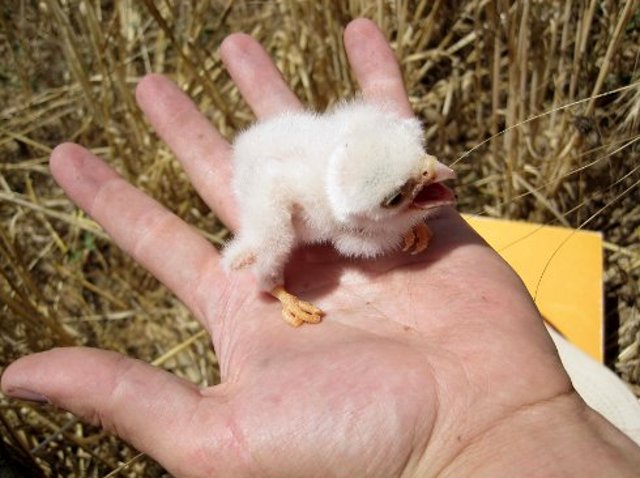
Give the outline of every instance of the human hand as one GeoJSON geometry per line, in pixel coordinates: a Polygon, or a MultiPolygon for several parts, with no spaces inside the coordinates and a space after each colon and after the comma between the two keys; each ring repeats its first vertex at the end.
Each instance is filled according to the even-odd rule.
{"type": "MultiPolygon", "coordinates": [[[[69,144],[58,146],[51,157],[51,172],[70,197],[102,225],[115,242],[176,293],[211,334],[221,368],[222,384],[204,389],[144,363],[111,352],[79,348],[58,349],[26,357],[10,365],[1,380],[6,394],[29,399],[42,397],[88,421],[103,425],[158,461],[178,477],[245,476],[311,477],[316,476],[386,477],[482,475],[488,455],[492,464],[508,465],[490,454],[525,441],[537,418],[564,420],[589,416],[591,430],[606,431],[575,394],[526,289],[510,268],[450,209],[429,224],[435,235],[429,250],[417,257],[399,253],[374,262],[345,260],[326,248],[308,248],[297,253],[286,273],[288,289],[320,306],[328,314],[321,325],[290,328],[280,318],[280,304],[258,291],[250,274],[223,274],[216,249],[189,226],[119,177],[115,172],[82,147],[69,144]]],[[[154,127],[175,153],[202,197],[224,222],[234,228],[235,209],[228,187],[230,146],[174,85],[161,76],[151,75],[138,85],[137,100],[154,127]]],[[[260,119],[287,109],[302,108],[260,46],[246,35],[231,35],[222,46],[222,57],[239,90],[260,119]]],[[[356,20],[345,31],[345,43],[352,68],[367,98],[392,102],[403,115],[412,115],[397,64],[382,34],[368,20],[356,20]]],[[[522,448],[510,455],[522,463],[522,448]]],[[[624,448],[624,439],[609,438],[624,448]]]]}

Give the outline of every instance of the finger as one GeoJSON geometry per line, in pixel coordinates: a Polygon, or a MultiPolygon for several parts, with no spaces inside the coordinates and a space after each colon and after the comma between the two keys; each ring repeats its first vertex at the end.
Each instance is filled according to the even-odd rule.
{"type": "Polygon", "coordinates": [[[224,428],[214,421],[224,416],[223,407],[215,406],[218,399],[209,391],[206,400],[212,402],[207,415],[202,415],[203,396],[196,386],[167,372],[140,361],[128,358],[116,353],[94,349],[78,348],[63,348],[27,356],[11,364],[2,376],[2,391],[12,397],[23,399],[46,401],[71,412],[83,420],[101,426],[123,438],[137,449],[154,457],[170,470],[181,476],[186,476],[180,468],[189,455],[188,445],[194,442],[206,429],[206,438],[215,449],[217,441],[222,440],[224,428]],[[215,423],[201,423],[205,419],[215,423]]]}
{"type": "Polygon", "coordinates": [[[345,48],[351,65],[365,98],[392,104],[402,116],[410,117],[414,115],[407,97],[401,72],[393,52],[383,34],[373,22],[367,19],[361,18],[353,21],[346,27],[344,35],[345,48]]]}
{"type": "Polygon", "coordinates": [[[235,210],[229,185],[231,177],[230,146],[193,103],[173,82],[161,75],[151,74],[142,79],[136,89],[137,102],[157,133],[168,145],[181,163],[199,195],[228,227],[234,227],[235,210]]]}
{"type": "Polygon", "coordinates": [[[258,118],[264,118],[272,116],[285,110],[293,111],[302,110],[302,105],[298,99],[285,82],[272,60],[260,44],[247,34],[238,33],[228,36],[223,42],[220,50],[222,59],[229,73],[240,92],[258,118]]]}
{"type": "Polygon", "coordinates": [[[56,180],[74,202],[88,213],[101,225],[120,247],[174,292],[195,314],[203,322],[214,295],[214,284],[224,281],[224,274],[219,266],[219,257],[214,247],[192,228],[155,201],[129,184],[114,171],[84,148],[73,144],[64,144],[55,148],[50,159],[50,168],[56,180]]]}

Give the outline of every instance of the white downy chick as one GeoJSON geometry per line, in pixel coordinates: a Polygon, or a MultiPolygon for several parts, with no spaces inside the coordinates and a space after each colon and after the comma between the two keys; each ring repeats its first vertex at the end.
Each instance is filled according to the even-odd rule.
{"type": "Polygon", "coordinates": [[[430,235],[424,221],[439,206],[455,203],[454,194],[440,182],[455,177],[455,173],[424,151],[422,126],[416,118],[402,118],[382,106],[359,99],[343,103],[322,115],[309,112],[291,112],[257,123],[239,135],[233,145],[233,188],[240,215],[239,232],[223,252],[223,265],[233,270],[252,265],[260,287],[283,302],[283,317],[291,324],[297,326],[304,322],[318,322],[322,314],[321,310],[285,292],[283,271],[293,247],[301,244],[330,243],[344,256],[373,258],[401,247],[419,252],[426,248],[430,235]]]}

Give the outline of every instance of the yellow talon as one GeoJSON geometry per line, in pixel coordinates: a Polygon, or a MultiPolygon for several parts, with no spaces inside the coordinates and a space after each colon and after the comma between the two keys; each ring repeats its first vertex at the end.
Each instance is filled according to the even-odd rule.
{"type": "Polygon", "coordinates": [[[410,254],[415,255],[425,250],[428,246],[431,238],[433,234],[429,228],[424,222],[420,222],[404,235],[404,246],[402,250],[405,252],[413,249],[410,254]]]}
{"type": "Polygon", "coordinates": [[[282,312],[283,319],[292,326],[297,327],[305,323],[315,324],[319,323],[324,315],[322,310],[307,302],[302,300],[286,291],[283,286],[276,286],[270,293],[281,302],[283,307],[282,312]]]}
{"type": "Polygon", "coordinates": [[[403,238],[404,240],[404,245],[402,251],[405,252],[409,250],[413,245],[415,242],[415,236],[413,228],[412,228],[404,234],[403,238]]]}

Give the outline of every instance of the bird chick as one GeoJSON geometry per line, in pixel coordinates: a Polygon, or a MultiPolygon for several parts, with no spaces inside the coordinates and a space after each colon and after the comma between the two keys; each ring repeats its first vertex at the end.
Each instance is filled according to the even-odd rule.
{"type": "Polygon", "coordinates": [[[287,292],[284,287],[284,269],[293,248],[303,244],[332,243],[339,253],[349,257],[373,258],[400,248],[417,253],[426,249],[431,234],[424,221],[437,207],[455,202],[454,193],[440,182],[455,177],[455,173],[424,151],[422,125],[416,118],[403,118],[382,106],[359,99],[341,104],[323,115],[310,112],[289,112],[257,123],[239,135],[233,144],[233,190],[239,210],[239,231],[223,252],[223,263],[228,271],[252,266],[260,287],[282,301],[284,319],[293,326],[319,322],[323,314],[321,310],[287,292]]]}

